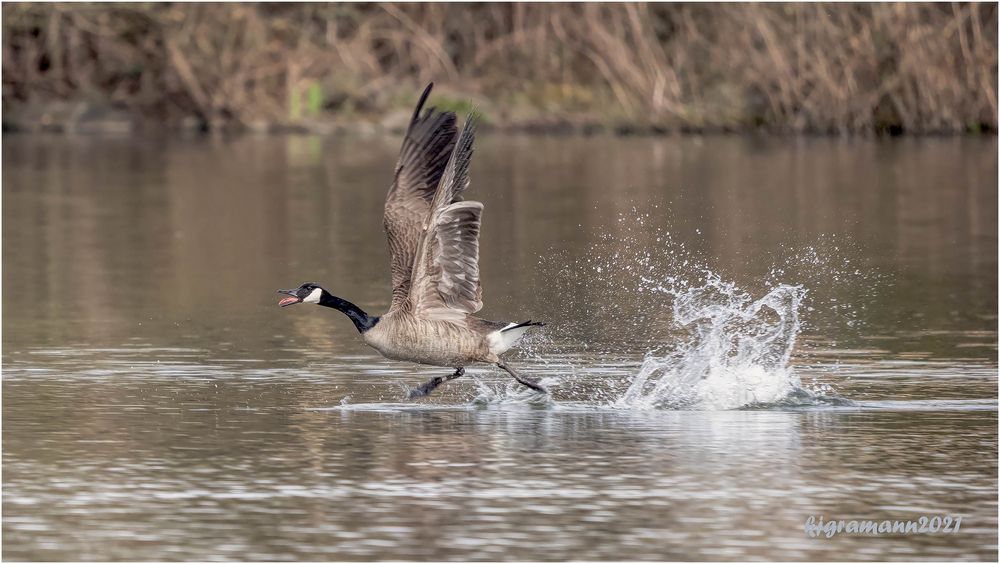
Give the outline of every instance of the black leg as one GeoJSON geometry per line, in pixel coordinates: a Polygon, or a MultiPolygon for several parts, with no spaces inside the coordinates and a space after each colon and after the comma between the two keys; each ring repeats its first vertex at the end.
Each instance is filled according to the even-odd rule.
{"type": "Polygon", "coordinates": [[[407,399],[411,399],[419,397],[423,397],[428,395],[432,392],[441,384],[464,375],[465,372],[464,367],[460,367],[452,374],[445,377],[435,377],[416,388],[409,389],[407,399]]]}
{"type": "Polygon", "coordinates": [[[528,379],[520,375],[512,368],[502,361],[500,361],[496,365],[507,372],[517,381],[523,385],[536,391],[542,393],[548,393],[548,390],[533,380],[528,379]]]}

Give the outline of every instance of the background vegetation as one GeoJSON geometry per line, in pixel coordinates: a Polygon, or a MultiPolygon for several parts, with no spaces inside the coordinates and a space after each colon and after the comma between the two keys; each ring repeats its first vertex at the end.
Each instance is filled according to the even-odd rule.
{"type": "Polygon", "coordinates": [[[997,4],[333,4],[17,4],[3,3],[3,103],[7,128],[72,120],[95,107],[110,108],[150,124],[199,124],[205,127],[313,127],[319,124],[349,123],[399,127],[423,82],[438,82],[436,103],[462,109],[474,102],[494,125],[527,128],[611,128],[621,130],[740,130],[754,128],[795,132],[976,132],[997,129],[997,4]]]}

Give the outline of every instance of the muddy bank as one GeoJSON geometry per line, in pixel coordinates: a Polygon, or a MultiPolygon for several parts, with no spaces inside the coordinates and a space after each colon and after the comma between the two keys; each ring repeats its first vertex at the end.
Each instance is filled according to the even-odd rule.
{"type": "MultiPolygon", "coordinates": [[[[351,135],[360,136],[403,133],[410,117],[409,111],[400,109],[381,115],[341,115],[326,113],[305,119],[293,120],[262,119],[239,122],[232,120],[206,120],[193,116],[179,118],[157,119],[105,104],[85,101],[58,101],[45,104],[26,104],[3,109],[2,128],[3,133],[110,134],[114,135],[175,132],[205,133],[324,135],[351,135]]],[[[542,135],[585,135],[608,134],[624,136],[633,135],[723,134],[733,133],[836,135],[913,135],[996,134],[996,129],[989,124],[979,124],[964,131],[944,130],[938,131],[906,132],[892,124],[881,124],[870,131],[852,132],[841,130],[807,130],[791,131],[782,128],[734,124],[697,126],[677,123],[670,124],[608,119],[593,115],[509,116],[501,119],[487,114],[482,116],[480,129],[542,135]]]]}

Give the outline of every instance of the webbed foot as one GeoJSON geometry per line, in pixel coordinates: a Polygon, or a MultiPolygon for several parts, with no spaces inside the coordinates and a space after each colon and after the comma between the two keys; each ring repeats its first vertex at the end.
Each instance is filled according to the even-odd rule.
{"type": "Polygon", "coordinates": [[[438,376],[431,379],[418,387],[410,389],[407,394],[407,399],[413,399],[430,395],[440,384],[465,375],[464,367],[460,367],[452,374],[445,377],[438,376]]]}

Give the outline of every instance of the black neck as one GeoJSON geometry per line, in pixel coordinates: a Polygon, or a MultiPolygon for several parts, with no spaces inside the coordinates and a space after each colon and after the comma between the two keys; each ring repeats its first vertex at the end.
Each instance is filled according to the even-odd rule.
{"type": "Polygon", "coordinates": [[[318,305],[329,307],[339,310],[349,317],[356,327],[361,334],[372,328],[378,321],[379,317],[371,316],[354,304],[348,301],[332,295],[324,290],[321,295],[318,305]]]}

